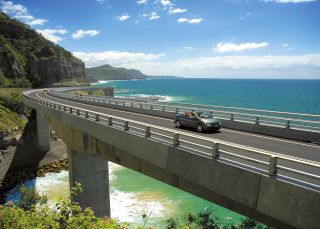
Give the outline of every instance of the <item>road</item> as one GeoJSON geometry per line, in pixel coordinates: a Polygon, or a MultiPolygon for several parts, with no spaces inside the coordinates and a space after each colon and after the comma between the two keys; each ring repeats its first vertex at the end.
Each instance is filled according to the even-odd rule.
{"type": "MultiPolygon", "coordinates": [[[[295,141],[278,138],[245,132],[222,128],[219,132],[196,133],[196,131],[188,129],[180,129],[180,131],[185,131],[194,134],[225,141],[247,146],[261,149],[285,155],[301,158],[320,163],[320,146],[315,144],[295,141]]],[[[44,92],[30,94],[34,97],[40,97],[52,101],[89,110],[123,118],[137,121],[172,129],[176,129],[172,119],[170,119],[140,114],[124,111],[89,105],[56,98],[48,95],[44,92]]]]}

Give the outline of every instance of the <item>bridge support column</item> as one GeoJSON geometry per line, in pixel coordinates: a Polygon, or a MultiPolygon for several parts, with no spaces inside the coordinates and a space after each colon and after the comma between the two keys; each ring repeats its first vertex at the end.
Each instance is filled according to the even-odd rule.
{"type": "Polygon", "coordinates": [[[75,182],[77,182],[81,184],[83,191],[77,195],[76,199],[82,208],[90,207],[94,212],[97,217],[110,217],[110,204],[109,187],[109,183],[108,162],[106,161],[90,155],[72,150],[69,147],[68,152],[69,174],[69,179],[70,187],[74,186],[75,182]]]}
{"type": "Polygon", "coordinates": [[[44,117],[43,114],[38,111],[36,111],[37,127],[37,134],[38,150],[41,152],[46,152],[50,150],[50,139],[49,126],[47,121],[44,117]]]}

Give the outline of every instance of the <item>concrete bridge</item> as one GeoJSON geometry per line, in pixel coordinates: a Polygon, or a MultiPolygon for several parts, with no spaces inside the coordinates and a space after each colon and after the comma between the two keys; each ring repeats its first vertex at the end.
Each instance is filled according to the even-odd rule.
{"type": "MultiPolygon", "coordinates": [[[[159,180],[168,184],[275,227],[284,228],[294,227],[301,228],[319,228],[320,190],[320,147],[314,144],[231,130],[223,128],[220,133],[202,134],[196,134],[187,130],[178,130],[173,127],[172,120],[168,119],[175,111],[154,109],[157,104],[147,104],[149,112],[158,116],[148,116],[142,105],[127,101],[107,100],[91,99],[87,97],[70,97],[66,93],[50,92],[43,90],[35,90],[24,93],[24,100],[27,105],[37,110],[38,136],[38,146],[40,151],[47,151],[50,147],[49,134],[49,127],[56,131],[59,136],[67,144],[69,151],[69,172],[71,186],[76,181],[82,184],[84,191],[78,198],[82,207],[91,206],[97,216],[110,216],[108,169],[107,162],[111,161],[159,180]]],[[[318,132],[301,130],[304,135],[316,143],[319,139],[318,132]]],[[[295,130],[287,136],[298,136],[295,130]]],[[[285,130],[291,129],[286,126],[285,130]]]]}

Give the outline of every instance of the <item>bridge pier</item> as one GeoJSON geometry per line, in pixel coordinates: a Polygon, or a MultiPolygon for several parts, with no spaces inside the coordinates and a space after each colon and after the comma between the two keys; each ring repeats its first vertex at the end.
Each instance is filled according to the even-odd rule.
{"type": "Polygon", "coordinates": [[[44,117],[42,113],[37,110],[36,112],[37,128],[37,137],[38,147],[38,151],[42,152],[46,152],[50,151],[50,137],[49,126],[47,121],[44,117]]]}
{"type": "Polygon", "coordinates": [[[76,197],[76,201],[78,201],[82,209],[89,207],[92,209],[97,217],[110,217],[110,206],[109,185],[109,181],[108,162],[104,160],[90,155],[85,153],[81,153],[73,150],[69,148],[68,151],[69,175],[69,179],[70,187],[74,186],[75,182],[81,183],[82,188],[82,192],[76,197]]]}

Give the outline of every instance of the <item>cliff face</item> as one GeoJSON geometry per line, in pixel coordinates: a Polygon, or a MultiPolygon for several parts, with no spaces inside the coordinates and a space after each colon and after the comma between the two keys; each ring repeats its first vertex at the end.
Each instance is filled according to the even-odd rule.
{"type": "Polygon", "coordinates": [[[52,84],[58,82],[62,80],[70,80],[78,77],[85,78],[86,75],[85,70],[84,63],[80,61],[72,59],[66,59],[48,58],[50,59],[45,59],[33,60],[28,63],[28,74],[31,78],[32,82],[37,82],[34,86],[43,86],[52,84]]]}
{"type": "Polygon", "coordinates": [[[14,19],[10,19],[6,14],[0,12],[0,87],[26,87],[31,86],[35,87],[49,85],[64,80],[71,80],[75,78],[85,78],[86,74],[84,64],[80,59],[74,57],[71,52],[65,50],[61,47],[49,41],[28,26],[14,19]]]}

